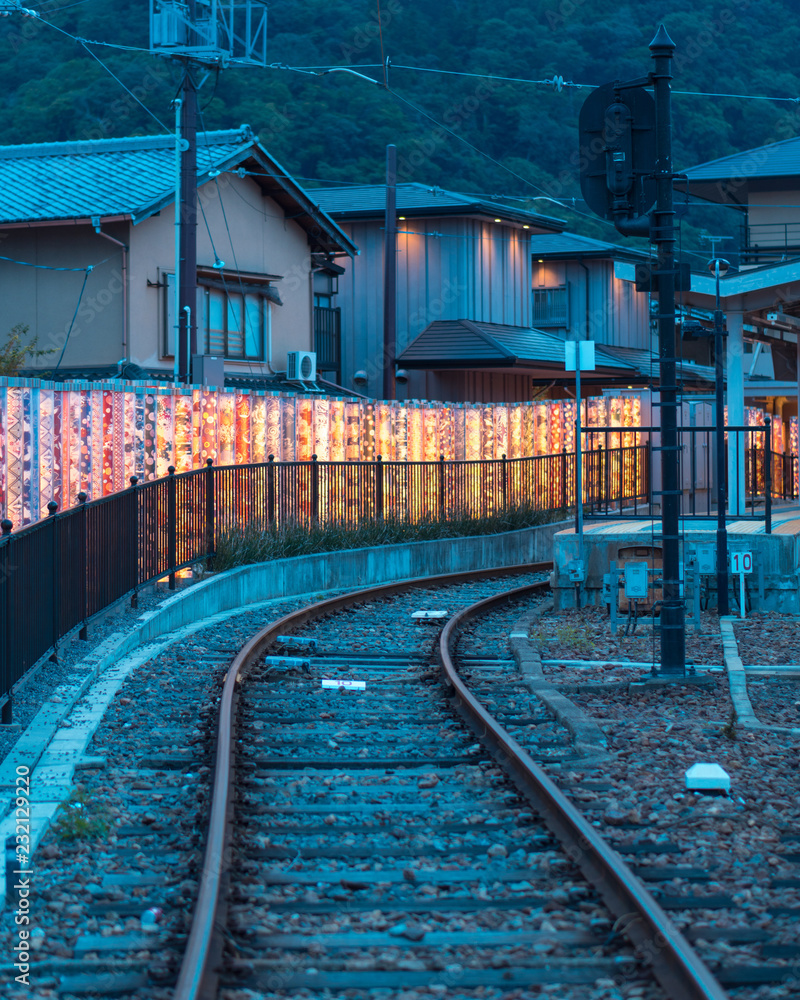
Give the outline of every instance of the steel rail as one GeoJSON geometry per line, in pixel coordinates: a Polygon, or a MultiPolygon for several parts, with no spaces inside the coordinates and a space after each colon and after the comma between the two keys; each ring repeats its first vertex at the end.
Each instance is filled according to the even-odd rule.
{"type": "Polygon", "coordinates": [[[209,824],[197,899],[178,980],[173,996],[174,1000],[213,1000],[216,996],[217,966],[221,958],[227,905],[227,887],[231,861],[230,835],[233,822],[233,775],[236,762],[236,740],[235,721],[239,690],[250,667],[278,636],[322,616],[366,601],[388,597],[416,587],[446,586],[484,577],[496,577],[531,572],[542,572],[552,569],[552,561],[501,568],[490,568],[431,577],[409,579],[358,590],[313,604],[285,616],[256,633],[234,657],[224,679],[220,705],[209,824]]]}
{"type": "Polygon", "coordinates": [[[622,930],[650,963],[659,982],[672,1000],[727,1000],[728,995],[682,934],[620,856],[599,835],[544,771],[502,726],[493,718],[467,688],[455,669],[451,655],[457,631],[469,620],[509,601],[540,589],[543,584],[534,584],[512,590],[481,601],[463,610],[448,621],[440,636],[439,657],[447,685],[452,689],[457,706],[479,738],[490,745],[499,764],[511,775],[571,859],[598,891],[616,918],[622,930]]]}

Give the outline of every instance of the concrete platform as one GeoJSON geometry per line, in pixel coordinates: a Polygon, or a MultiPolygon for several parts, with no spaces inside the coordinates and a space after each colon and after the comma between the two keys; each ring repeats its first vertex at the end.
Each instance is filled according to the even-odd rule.
{"type": "MultiPolygon", "coordinates": [[[[766,535],[763,521],[730,520],[727,524],[729,552],[750,551],[753,558],[753,572],[745,577],[749,609],[798,614],[800,609],[800,509],[795,506],[773,512],[771,535],[766,535]]],[[[628,557],[646,562],[649,553],[661,547],[661,520],[632,520],[621,518],[599,522],[590,522],[584,526],[584,555],[586,574],[584,603],[602,605],[603,574],[608,574],[612,560],[622,565],[621,549],[633,550],[628,557]]],[[[555,610],[576,607],[576,586],[568,577],[568,563],[578,558],[578,538],[574,528],[559,531],[554,537],[553,546],[554,569],[552,581],[555,610]]],[[[684,562],[698,552],[698,546],[712,546],[715,558],[717,523],[715,519],[682,519],[680,523],[681,541],[680,546],[681,558],[684,562]]],[[[716,579],[714,573],[701,576],[701,592],[710,594],[712,606],[716,606],[716,579]]],[[[686,598],[692,595],[692,573],[685,573],[686,598]]],[[[739,577],[731,575],[731,591],[734,596],[739,594],[739,577]]],[[[654,596],[660,600],[660,589],[654,596]]]]}

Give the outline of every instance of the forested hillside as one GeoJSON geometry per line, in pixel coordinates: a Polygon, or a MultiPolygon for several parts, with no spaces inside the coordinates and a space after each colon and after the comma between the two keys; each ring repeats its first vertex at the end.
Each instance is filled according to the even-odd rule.
{"type": "MultiPolygon", "coordinates": [[[[800,23],[792,0],[643,0],[625,5],[611,0],[530,0],[526,3],[475,0],[273,0],[269,8],[269,61],[293,67],[351,66],[383,81],[382,53],[391,60],[386,89],[344,72],[315,76],[283,69],[234,69],[210,75],[202,87],[203,123],[209,129],[251,124],[272,153],[305,184],[382,182],[385,147],[390,142],[397,144],[401,179],[497,196],[574,198],[580,195],[575,164],[578,111],[590,87],[619,78],[639,77],[650,69],[648,44],[662,20],[677,45],[674,90],[791,98],[800,95],[800,75],[790,54],[800,49],[800,23]],[[537,80],[557,78],[584,85],[582,89],[483,79],[455,73],[483,74],[537,80]],[[400,67],[447,70],[450,74],[425,72],[400,67]]],[[[51,0],[37,6],[47,24],[17,15],[0,20],[0,143],[92,138],[162,131],[172,124],[171,102],[179,79],[178,68],[163,59],[104,46],[83,47],[68,35],[128,46],[148,47],[148,4],[141,0],[51,0]],[[120,84],[146,104],[149,115],[120,84]]],[[[675,94],[675,167],[681,167],[800,133],[800,109],[794,103],[675,94]]],[[[597,236],[616,239],[613,229],[582,214],[567,213],[559,206],[543,200],[529,202],[538,211],[569,217],[570,227],[597,236]]],[[[695,243],[701,226],[731,230],[738,220],[694,209],[687,219],[686,240],[695,243]]]]}

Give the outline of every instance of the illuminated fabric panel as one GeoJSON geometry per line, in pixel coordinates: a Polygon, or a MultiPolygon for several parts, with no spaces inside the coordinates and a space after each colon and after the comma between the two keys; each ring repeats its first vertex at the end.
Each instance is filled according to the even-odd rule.
{"type": "Polygon", "coordinates": [[[500,459],[504,453],[508,458],[508,409],[506,404],[496,404],[492,407],[493,413],[494,449],[493,458],[500,459]]]}
{"type": "Polygon", "coordinates": [[[102,437],[100,442],[102,455],[101,484],[102,496],[106,496],[116,492],[117,488],[115,483],[114,470],[115,461],[114,448],[114,391],[104,389],[101,394],[102,400],[102,437]]]}
{"type": "Polygon", "coordinates": [[[480,459],[482,450],[481,444],[482,438],[482,416],[480,410],[474,406],[468,406],[465,412],[465,459],[469,461],[476,461],[480,459]]]}
{"type": "Polygon", "coordinates": [[[125,401],[127,394],[116,389],[111,392],[112,424],[112,446],[111,450],[112,470],[112,492],[117,492],[130,485],[125,477],[126,466],[125,453],[125,444],[127,438],[125,420],[125,401]]]}
{"type": "Polygon", "coordinates": [[[214,465],[221,464],[218,453],[218,436],[217,432],[218,422],[217,405],[218,393],[210,390],[202,390],[202,419],[200,435],[200,452],[201,464],[205,464],[210,457],[214,465]]]}
{"type": "Polygon", "coordinates": [[[244,393],[237,393],[235,397],[235,464],[240,465],[248,464],[252,461],[251,434],[251,396],[244,393]]]}
{"type": "Polygon", "coordinates": [[[173,451],[174,438],[172,396],[161,392],[154,396],[156,417],[156,478],[162,478],[166,476],[170,466],[175,466],[173,451]]]}
{"type": "Polygon", "coordinates": [[[146,392],[144,398],[144,453],[145,479],[151,480],[157,477],[157,412],[156,395],[152,392],[146,392]]]}
{"type": "Polygon", "coordinates": [[[439,444],[439,414],[437,409],[429,404],[420,410],[422,429],[422,460],[429,462],[438,461],[441,451],[439,444]]]}
{"type": "Polygon", "coordinates": [[[408,412],[408,461],[422,461],[424,453],[423,450],[423,425],[421,408],[419,403],[413,401],[408,412]]]}
{"type": "Polygon", "coordinates": [[[343,400],[333,398],[330,403],[330,430],[329,453],[331,461],[344,461],[346,457],[345,436],[345,404],[343,400]]]}
{"type": "Polygon", "coordinates": [[[217,403],[218,457],[219,464],[225,466],[233,465],[235,461],[235,393],[231,391],[218,392],[217,403]]]}
{"type": "Polygon", "coordinates": [[[362,409],[361,430],[361,452],[360,457],[362,461],[373,461],[375,457],[375,404],[370,401],[364,401],[362,409]]]}
{"type": "Polygon", "coordinates": [[[38,459],[38,428],[35,422],[38,416],[38,391],[27,387],[21,389],[22,427],[21,456],[22,487],[21,496],[21,516],[24,524],[39,518],[38,492],[38,474],[35,474],[35,463],[38,459]],[[36,392],[37,399],[33,400],[36,392]]]}
{"type": "Polygon", "coordinates": [[[406,405],[399,405],[394,407],[393,414],[394,442],[394,459],[399,462],[403,462],[408,460],[408,410],[406,405]]]}
{"type": "Polygon", "coordinates": [[[513,404],[510,409],[509,414],[509,430],[508,453],[509,457],[516,459],[524,457],[524,452],[522,442],[522,417],[523,409],[521,404],[513,404]]]}
{"type": "Polygon", "coordinates": [[[455,443],[454,439],[455,429],[454,410],[452,404],[443,404],[439,416],[439,441],[441,454],[444,454],[446,460],[450,461],[454,459],[455,455],[455,443]]]}
{"type": "Polygon", "coordinates": [[[494,407],[490,404],[485,404],[481,407],[482,427],[481,454],[480,457],[485,460],[491,460],[495,458],[494,450],[494,407]]]}
{"type": "Polygon", "coordinates": [[[549,454],[549,447],[548,404],[544,402],[538,402],[533,404],[534,408],[534,432],[533,455],[542,455],[549,454]]]}
{"type": "MultiPolygon", "coordinates": [[[[58,505],[60,510],[69,503],[65,503],[62,481],[63,475],[62,446],[62,416],[64,395],[63,391],[53,390],[52,394],[53,404],[52,445],[53,450],[51,467],[52,471],[52,498],[58,505]]],[[[0,428],[0,457],[3,451],[3,434],[0,428]]],[[[0,425],[2,421],[2,389],[0,389],[0,425]]],[[[2,458],[0,458],[0,468],[2,468],[2,458]]]]}
{"type": "Polygon", "coordinates": [[[306,396],[301,396],[297,398],[296,409],[296,426],[295,430],[296,440],[296,461],[310,461],[313,453],[313,437],[314,431],[312,419],[312,400],[306,396]]]}
{"type": "Polygon", "coordinates": [[[314,430],[313,451],[321,462],[329,459],[330,453],[330,406],[328,400],[323,398],[315,398],[313,402],[313,426],[314,430]]]}
{"type": "Polygon", "coordinates": [[[275,460],[288,460],[282,446],[282,415],[285,408],[282,406],[283,400],[273,395],[265,396],[266,415],[266,437],[265,450],[268,456],[273,455],[275,460]]]}
{"type": "Polygon", "coordinates": [[[202,464],[199,460],[195,461],[194,450],[194,401],[192,391],[178,390],[175,394],[173,400],[173,418],[174,432],[175,466],[177,472],[186,472],[202,464]]]}
{"type": "MultiPolygon", "coordinates": [[[[298,456],[296,432],[296,423],[297,415],[295,397],[281,398],[280,403],[282,416],[281,427],[281,447],[280,452],[281,460],[289,462],[297,460],[298,456]]],[[[279,454],[275,452],[277,461],[279,454]]]]}
{"type": "Polygon", "coordinates": [[[8,387],[6,401],[7,424],[6,429],[6,464],[7,474],[6,514],[16,527],[23,523],[22,516],[22,448],[23,424],[21,390],[15,387],[8,387]]]}
{"type": "Polygon", "coordinates": [[[252,396],[250,416],[251,438],[250,436],[252,462],[258,464],[266,462],[268,453],[267,444],[267,397],[260,392],[252,396]]]}
{"type": "Polygon", "coordinates": [[[380,455],[384,461],[390,461],[394,459],[393,435],[393,408],[391,403],[384,401],[379,401],[376,405],[376,434],[377,438],[376,449],[376,456],[380,455]]]}

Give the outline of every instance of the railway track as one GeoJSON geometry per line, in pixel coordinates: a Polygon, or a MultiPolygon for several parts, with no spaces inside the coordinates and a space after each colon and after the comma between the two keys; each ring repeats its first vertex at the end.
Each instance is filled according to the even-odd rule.
{"type": "MultiPolygon", "coordinates": [[[[140,1000],[302,995],[491,997],[558,996],[560,1000],[723,998],[726,994],[663,914],[669,908],[714,967],[740,947],[731,986],[745,986],[754,946],[770,951],[762,926],[749,930],[731,898],[727,926],[708,928],[704,893],[691,902],[694,877],[677,893],[668,878],[682,879],[674,857],[685,845],[652,839],[648,822],[607,826],[602,806],[610,785],[605,764],[593,759],[531,694],[510,655],[508,638],[521,616],[547,598],[544,564],[513,580],[465,577],[413,582],[340,596],[309,606],[287,600],[282,619],[267,609],[221,620],[170,646],[132,675],[97,738],[85,772],[89,793],[107,797],[117,815],[109,842],[96,851],[76,848],[59,887],[47,895],[64,915],[64,940],[36,965],[39,983],[62,996],[133,997],[140,1000]],[[165,915],[149,935],[139,928],[139,916],[163,905],[165,915]],[[562,793],[588,811],[589,823],[562,793]],[[74,902],[89,889],[88,905],[74,902]]],[[[734,991],[741,997],[792,996],[784,982],[778,992],[734,991]]],[[[46,856],[65,867],[51,842],[46,856]]],[[[768,982],[763,963],[752,983],[768,982]]],[[[623,700],[604,714],[626,713],[623,700]]]]}
{"type": "MultiPolygon", "coordinates": [[[[628,997],[722,998],[725,994],[641,884],[544,774],[534,757],[554,768],[576,762],[569,738],[546,713],[531,709],[529,693],[513,679],[498,683],[498,663],[474,653],[467,660],[472,677],[491,687],[495,710],[512,730],[525,735],[527,751],[481,706],[459,678],[450,654],[455,635],[469,620],[512,598],[503,587],[484,585],[484,594],[429,591],[395,587],[336,598],[278,621],[250,641],[231,666],[224,690],[211,823],[197,911],[175,997],[236,996],[244,989],[275,997],[298,991],[357,996],[368,990],[422,990],[424,995],[515,995],[514,990],[555,990],[560,998],[610,995],[602,990],[624,986],[628,997]],[[288,634],[317,643],[305,666],[271,660],[277,637],[288,634]],[[444,684],[432,662],[430,624],[437,619],[413,618],[414,612],[445,612],[448,620],[437,648],[444,684]],[[360,632],[352,607],[367,602],[372,632],[360,632]],[[214,927],[226,927],[224,939],[214,937],[214,927]]],[[[546,584],[541,580],[517,589],[515,599],[540,600],[546,584]]]]}

